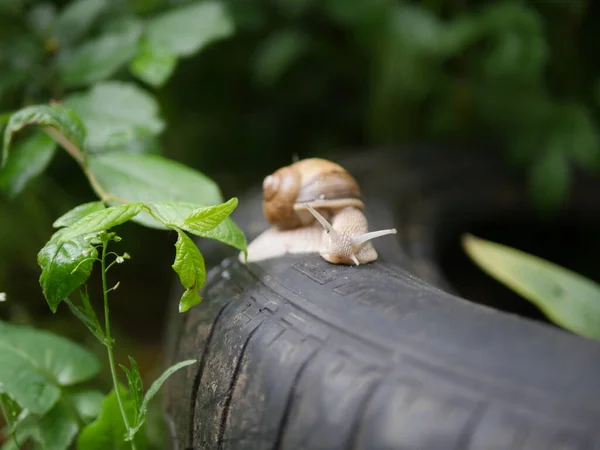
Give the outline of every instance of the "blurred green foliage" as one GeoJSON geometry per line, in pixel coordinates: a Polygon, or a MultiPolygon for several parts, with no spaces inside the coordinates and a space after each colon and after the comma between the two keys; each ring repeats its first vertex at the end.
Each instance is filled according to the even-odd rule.
{"type": "MultiPolygon", "coordinates": [[[[167,154],[205,172],[219,183],[227,197],[240,194],[247,186],[293,158],[327,154],[333,150],[427,140],[438,142],[492,142],[506,149],[506,155],[530,181],[532,197],[543,211],[555,209],[568,195],[575,167],[595,172],[600,166],[597,118],[600,101],[600,63],[596,55],[598,5],[590,0],[519,1],[513,0],[221,0],[190,1],[180,0],[1,0],[0,9],[0,115],[29,104],[65,99],[83,113],[92,146],[167,154]],[[118,133],[106,135],[105,124],[123,124],[118,133]],[[120,83],[127,83],[134,98],[127,100],[120,83]],[[132,115],[126,113],[129,104],[145,104],[132,115]]],[[[36,180],[19,193],[18,203],[8,201],[8,191],[0,200],[0,287],[43,307],[38,290],[35,254],[47,239],[53,219],[73,206],[93,198],[87,183],[64,154],[55,156],[46,175],[36,176],[39,168],[50,162],[53,150],[49,144],[29,172],[36,180]]],[[[149,230],[136,231],[128,241],[128,249],[139,262],[151,254],[165,254],[164,268],[138,264],[131,294],[135,302],[147,302],[148,322],[157,327],[168,290],[171,243],[149,230]]],[[[139,339],[150,339],[159,333],[140,332],[139,339]]],[[[16,305],[10,312],[17,317],[22,313],[16,305]]],[[[123,304],[123,316],[133,312],[123,304]]],[[[36,315],[34,306],[28,306],[27,313],[36,315]]]]}

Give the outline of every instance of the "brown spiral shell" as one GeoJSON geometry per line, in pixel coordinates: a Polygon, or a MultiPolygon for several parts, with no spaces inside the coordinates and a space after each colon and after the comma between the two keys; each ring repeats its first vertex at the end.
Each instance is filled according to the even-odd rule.
{"type": "Polygon", "coordinates": [[[263,184],[263,212],[268,222],[282,229],[294,228],[310,223],[315,219],[302,207],[306,202],[323,214],[328,215],[335,211],[348,206],[364,209],[361,192],[357,182],[344,168],[337,164],[327,160],[318,158],[311,158],[299,161],[289,166],[283,167],[265,178],[263,184]]]}

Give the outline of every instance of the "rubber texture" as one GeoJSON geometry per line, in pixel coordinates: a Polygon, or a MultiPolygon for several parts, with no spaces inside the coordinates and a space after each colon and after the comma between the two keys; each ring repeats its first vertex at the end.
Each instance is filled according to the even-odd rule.
{"type": "MultiPolygon", "coordinates": [[[[425,222],[411,231],[408,219],[426,207],[423,201],[410,212],[406,195],[423,195],[423,188],[401,197],[407,186],[377,185],[369,171],[393,164],[387,159],[371,156],[356,171],[365,195],[371,229],[399,221],[390,198],[405,211],[401,239],[374,241],[381,258],[375,263],[358,267],[335,266],[324,261],[317,255],[291,256],[245,265],[210,244],[202,250],[210,264],[218,264],[210,270],[202,304],[182,315],[172,314],[167,332],[167,349],[170,363],[195,357],[199,362],[178,372],[165,386],[165,411],[172,424],[174,448],[215,449],[262,449],[559,450],[600,450],[600,344],[554,327],[467,301],[450,293],[434,263],[426,263],[427,248],[417,246],[419,240],[408,241],[405,233],[428,230],[425,222]]],[[[260,199],[256,192],[242,202],[235,218],[252,237],[267,226],[260,218],[260,199]]],[[[472,193],[488,199],[505,184],[514,187],[512,179],[500,180],[486,193],[481,190],[472,193]]],[[[415,162],[392,160],[410,175],[415,162]]]]}

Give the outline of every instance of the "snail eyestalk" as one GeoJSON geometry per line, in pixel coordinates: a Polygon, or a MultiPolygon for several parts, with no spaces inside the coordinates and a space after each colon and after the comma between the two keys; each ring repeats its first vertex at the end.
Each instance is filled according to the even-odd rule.
{"type": "Polygon", "coordinates": [[[352,241],[354,245],[359,246],[370,240],[383,236],[393,234],[397,234],[397,229],[389,229],[383,230],[370,232],[357,236],[352,236],[352,241]]]}
{"type": "Polygon", "coordinates": [[[304,205],[315,218],[319,222],[334,241],[339,239],[339,236],[337,232],[327,220],[319,213],[312,207],[308,204],[305,203],[304,205]]]}

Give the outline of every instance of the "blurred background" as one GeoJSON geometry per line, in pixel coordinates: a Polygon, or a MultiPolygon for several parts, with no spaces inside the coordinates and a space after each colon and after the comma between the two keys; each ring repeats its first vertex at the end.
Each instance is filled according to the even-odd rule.
{"type": "MultiPolygon", "coordinates": [[[[211,43],[195,54],[178,60],[172,77],[162,86],[139,85],[156,96],[166,128],[158,137],[138,142],[133,151],[159,152],[202,171],[219,184],[225,196],[239,196],[273,170],[299,157],[338,155],[361,149],[384,146],[401,149],[406,142],[430,142],[454,148],[477,142],[493,143],[528,185],[532,200],[542,212],[558,208],[568,197],[577,169],[594,177],[600,166],[598,119],[600,100],[600,60],[597,56],[599,3],[588,0],[491,1],[473,0],[223,0],[236,30],[229,37],[211,43]]],[[[0,291],[7,293],[8,301],[0,304],[0,318],[27,323],[67,335],[104,353],[85,328],[63,307],[53,316],[45,302],[38,283],[37,253],[51,235],[53,220],[77,204],[96,198],[75,162],[61,150],[46,170],[16,196],[0,194],[0,291]]],[[[134,354],[148,380],[154,376],[160,361],[165,310],[174,278],[171,268],[175,235],[130,224],[119,229],[123,240],[114,251],[131,253],[132,259],[110,275],[123,281],[112,299],[113,321],[121,359],[128,353],[134,354]]],[[[56,19],[70,1],[0,0],[0,115],[29,104],[44,103],[78,89],[62,86],[57,73],[56,19]]],[[[160,0],[116,0],[94,17],[76,44],[97,38],[108,25],[125,17],[148,18],[188,2],[160,0]]],[[[133,80],[126,67],[112,74],[110,79],[133,80]]]]}

